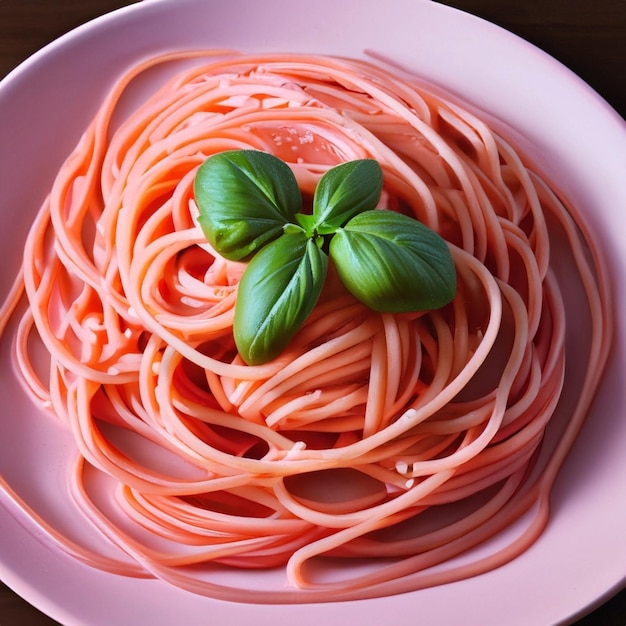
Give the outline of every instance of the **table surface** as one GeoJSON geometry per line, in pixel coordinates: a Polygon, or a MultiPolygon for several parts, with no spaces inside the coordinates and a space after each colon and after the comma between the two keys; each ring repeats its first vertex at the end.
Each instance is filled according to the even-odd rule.
{"type": "MultiPolygon", "coordinates": [[[[626,0],[547,0],[532,2],[528,0],[440,0],[445,4],[473,13],[512,31],[538,46],[566,65],[580,76],[626,118],[626,81],[623,76],[626,65],[626,0]]],[[[120,0],[20,0],[0,0],[0,78],[38,49],[69,30],[93,18],[133,2],[120,0]]],[[[0,626],[40,626],[57,624],[0,583],[0,626]]],[[[576,626],[626,626],[626,591],[622,591],[588,615],[576,622],[576,626]]]]}

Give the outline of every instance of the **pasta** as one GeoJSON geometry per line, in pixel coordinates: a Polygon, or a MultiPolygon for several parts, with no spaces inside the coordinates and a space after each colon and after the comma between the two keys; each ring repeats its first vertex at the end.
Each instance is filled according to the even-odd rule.
{"type": "MultiPolygon", "coordinates": [[[[71,492],[85,519],[129,558],[106,556],[65,537],[33,511],[29,512],[66,551],[92,565],[127,576],[155,576],[193,592],[227,600],[253,602],[315,602],[360,599],[404,592],[473,576],[508,562],[530,546],[548,522],[550,489],[589,409],[610,349],[612,324],[607,277],[598,247],[572,205],[550,186],[522,153],[476,115],[400,72],[369,61],[310,55],[246,55],[222,51],[201,51],[154,58],[128,71],[115,86],[61,170],[27,238],[21,274],[2,311],[1,328],[19,315],[13,355],[27,392],[69,428],[77,445],[71,492]],[[374,158],[384,170],[384,205],[417,218],[442,235],[450,245],[459,279],[455,300],[441,310],[399,315],[373,313],[354,299],[331,276],[314,311],[285,353],[267,364],[247,367],[236,353],[232,336],[233,309],[244,264],[225,260],[210,248],[198,225],[192,185],[196,170],[210,154],[244,147],[270,152],[289,163],[306,198],[326,169],[349,159],[374,158]],[[588,366],[573,408],[563,420],[555,418],[567,377],[565,343],[569,317],[553,261],[555,245],[567,250],[587,308],[588,366]],[[175,62],[182,63],[175,75],[126,116],[125,96],[147,71],[175,62]],[[274,590],[225,582],[224,572],[283,568],[290,584],[274,590]],[[45,346],[47,372],[43,376],[30,347],[36,338],[45,346]],[[104,504],[91,487],[99,475],[110,485],[111,501],[104,504]],[[501,531],[520,526],[514,537],[498,543],[501,531]]],[[[27,507],[5,482],[2,487],[21,507],[27,507]]]]}

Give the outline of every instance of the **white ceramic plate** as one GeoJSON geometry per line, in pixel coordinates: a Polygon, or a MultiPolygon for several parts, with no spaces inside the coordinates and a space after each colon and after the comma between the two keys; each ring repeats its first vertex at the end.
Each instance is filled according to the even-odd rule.
{"type": "MultiPolygon", "coordinates": [[[[166,50],[199,47],[229,47],[253,51],[305,51],[359,56],[367,48],[389,57],[512,125],[534,145],[534,154],[549,175],[567,194],[575,198],[595,230],[604,241],[616,284],[623,284],[626,274],[625,183],[626,127],[622,119],[584,83],[547,55],[509,33],[467,14],[424,0],[317,0],[311,3],[288,0],[149,0],[103,17],[72,32],[32,57],[0,83],[0,248],[3,252],[0,297],[7,291],[18,262],[21,240],[63,157],[71,149],[115,77],[132,62],[166,50]]],[[[0,578],[38,608],[64,624],[207,624],[339,624],[351,619],[363,626],[385,623],[444,625],[456,624],[540,626],[566,621],[626,583],[626,341],[618,334],[612,361],[598,400],[560,476],[554,493],[552,521],[538,542],[511,564],[473,579],[405,595],[360,602],[303,606],[257,606],[219,602],[189,594],[161,582],[121,578],[91,569],[59,552],[9,501],[0,502],[0,578]]],[[[7,341],[3,339],[0,387],[0,473],[25,499],[62,528],[76,526],[76,517],[64,503],[65,454],[72,448],[66,433],[48,418],[37,413],[11,376],[7,341]]],[[[624,295],[616,292],[617,311],[625,309],[624,295]]]]}

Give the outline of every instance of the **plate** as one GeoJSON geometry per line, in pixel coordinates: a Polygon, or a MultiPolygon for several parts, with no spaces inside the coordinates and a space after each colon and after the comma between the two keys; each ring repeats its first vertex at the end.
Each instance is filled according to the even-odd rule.
{"type": "MultiPolygon", "coordinates": [[[[626,232],[620,207],[626,206],[623,166],[626,161],[626,128],[623,121],[593,90],[555,60],[512,34],[468,14],[424,0],[394,0],[393,8],[379,0],[317,0],[314,4],[285,0],[228,0],[149,0],[107,15],[79,28],[40,51],[11,73],[0,85],[0,202],[3,209],[0,244],[4,257],[0,294],[6,294],[17,266],[21,241],[62,159],[69,152],[117,75],[132,63],[167,50],[200,47],[223,47],[254,51],[302,51],[360,56],[369,49],[402,65],[516,129],[548,175],[568,196],[576,198],[590,225],[603,240],[616,285],[626,277],[626,232]]],[[[365,601],[302,606],[256,605],[220,602],[184,592],[160,581],[126,579],[94,570],[63,554],[5,497],[0,503],[0,578],[39,609],[63,624],[168,623],[205,624],[208,616],[216,623],[300,624],[341,623],[356,616],[364,626],[383,623],[391,613],[399,626],[420,621],[434,626],[454,623],[497,624],[553,624],[568,620],[626,583],[626,541],[623,531],[626,521],[626,438],[625,339],[617,335],[611,363],[594,407],[560,474],[553,497],[551,522],[541,537],[527,552],[504,567],[474,578],[413,593],[365,601]]],[[[60,528],[76,526],[63,504],[65,459],[72,445],[63,429],[35,410],[10,375],[0,379],[0,473],[24,499],[60,528]]],[[[2,340],[2,372],[11,368],[6,340],[2,340]]],[[[624,309],[624,295],[616,290],[616,310],[624,309]]]]}

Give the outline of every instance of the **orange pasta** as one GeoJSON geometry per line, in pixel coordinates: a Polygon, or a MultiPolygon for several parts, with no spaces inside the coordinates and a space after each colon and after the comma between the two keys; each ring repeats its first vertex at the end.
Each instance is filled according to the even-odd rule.
{"type": "MultiPolygon", "coordinates": [[[[1,329],[15,312],[22,288],[28,305],[15,332],[15,362],[28,392],[68,427],[77,445],[71,492],[86,521],[131,558],[116,560],[76,544],[31,511],[34,518],[65,550],[92,565],[130,576],[156,576],[193,592],[230,600],[256,602],[315,602],[364,598],[404,592],[473,576],[508,562],[531,545],[548,522],[550,489],[593,399],[611,343],[612,322],[607,280],[598,249],[575,210],[506,139],[460,105],[433,93],[414,79],[370,62],[309,55],[249,55],[203,51],[152,59],[123,75],[62,167],[26,241],[22,273],[2,311],[1,329]],[[244,264],[225,260],[212,250],[198,225],[192,185],[197,168],[210,154],[245,147],[270,152],[289,163],[306,199],[325,170],[344,161],[373,157],[384,170],[383,204],[423,222],[448,240],[457,271],[457,296],[438,311],[398,315],[373,313],[350,296],[331,272],[317,307],[282,356],[262,366],[247,366],[236,353],[232,334],[233,309],[244,264]],[[555,420],[566,375],[565,341],[569,320],[553,258],[557,244],[576,272],[589,339],[586,375],[566,419],[555,420]],[[120,122],[125,94],[146,71],[174,61],[182,64],[179,72],[120,122]],[[284,568],[289,586],[269,589],[221,582],[219,574],[230,569],[284,568]],[[42,381],[28,348],[39,337],[49,355],[48,376],[42,381]],[[106,476],[112,494],[107,506],[91,487],[95,476],[106,476]],[[515,538],[498,543],[499,532],[521,524],[515,538]]],[[[2,484],[20,506],[27,508],[7,484],[2,484]]]]}

